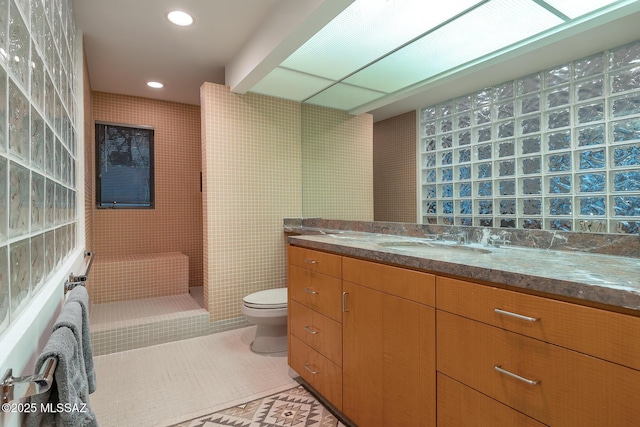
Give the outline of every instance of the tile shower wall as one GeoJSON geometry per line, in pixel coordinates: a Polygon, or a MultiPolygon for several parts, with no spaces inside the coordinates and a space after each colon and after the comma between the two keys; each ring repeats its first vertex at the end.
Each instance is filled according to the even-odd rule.
{"type": "Polygon", "coordinates": [[[88,70],[88,66],[85,55],[83,55],[83,101],[84,121],[83,126],[84,144],[84,158],[90,161],[84,161],[84,203],[85,225],[85,249],[88,251],[94,251],[93,232],[93,204],[94,156],[95,144],[92,138],[92,133],[94,128],[94,124],[92,118],[92,96],[90,80],[88,70]]]}
{"type": "Polygon", "coordinates": [[[76,53],[76,32],[70,0],[0,0],[0,333],[22,312],[46,281],[76,246],[76,164],[78,133],[76,122],[79,92],[76,64],[79,59],[76,53]]]}
{"type": "Polygon", "coordinates": [[[405,222],[413,223],[417,221],[416,183],[415,179],[417,163],[416,154],[416,115],[415,110],[407,113],[381,121],[375,123],[373,127],[373,155],[374,221],[405,222]]]}
{"type": "Polygon", "coordinates": [[[342,111],[306,104],[302,108],[302,126],[303,216],[337,219],[371,221],[373,216],[373,117],[368,114],[354,116],[342,111]]]}
{"type": "Polygon", "coordinates": [[[634,43],[565,64],[420,110],[420,135],[422,218],[424,223],[429,223],[573,231],[588,231],[618,233],[638,233],[640,222],[640,52],[640,43],[634,43]]]}
{"type": "Polygon", "coordinates": [[[204,220],[204,300],[213,322],[242,322],[241,311],[242,298],[252,292],[286,285],[286,238],[283,234],[283,219],[308,215],[337,216],[351,218],[372,218],[372,119],[370,115],[351,116],[343,112],[255,94],[238,95],[231,93],[228,87],[210,83],[201,86],[204,220]]]}
{"type": "Polygon", "coordinates": [[[242,298],[254,291],[286,286],[286,257],[283,218],[300,216],[302,193],[300,127],[300,103],[254,94],[239,95],[231,93],[228,87],[206,82],[201,88],[204,245],[204,301],[212,322],[241,318],[242,298]]]}
{"type": "MultiPolygon", "coordinates": [[[[155,209],[128,209],[116,210],[95,208],[95,194],[91,193],[90,212],[86,217],[92,219],[93,235],[86,240],[91,240],[97,257],[165,252],[181,252],[189,257],[189,286],[202,286],[202,194],[200,190],[201,154],[200,129],[200,107],[196,106],[100,92],[92,92],[93,120],[125,124],[151,126],[155,129],[154,141],[155,159],[155,209]]],[[[95,141],[93,125],[90,140],[95,141]]],[[[93,147],[90,152],[95,154],[93,147]]]]}

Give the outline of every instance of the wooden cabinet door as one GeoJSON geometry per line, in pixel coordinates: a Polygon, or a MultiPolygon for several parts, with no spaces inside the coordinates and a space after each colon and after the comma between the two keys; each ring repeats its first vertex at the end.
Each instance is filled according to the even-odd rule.
{"type": "Polygon", "coordinates": [[[348,282],[343,282],[343,289],[346,295],[343,317],[343,412],[360,427],[375,426],[435,426],[435,309],[411,301],[348,282]]]}
{"type": "Polygon", "coordinates": [[[337,365],[342,367],[342,325],[339,323],[293,300],[289,300],[289,323],[291,333],[337,365]]]}
{"type": "Polygon", "coordinates": [[[629,368],[558,346],[446,312],[437,311],[437,361],[438,371],[547,425],[567,427],[580,426],[636,426],[640,417],[640,407],[637,400],[640,395],[640,371],[629,368]]]}
{"type": "Polygon", "coordinates": [[[301,340],[294,336],[290,336],[290,341],[291,345],[290,350],[291,354],[290,361],[290,365],[296,372],[339,410],[342,410],[342,370],[331,361],[310,347],[301,340]]]}
{"type": "Polygon", "coordinates": [[[384,299],[384,294],[374,290],[347,282],[343,282],[343,290],[345,294],[345,311],[343,315],[343,412],[360,427],[381,425],[383,405],[383,374],[382,370],[383,360],[383,348],[382,343],[383,320],[382,315],[384,299]]]}
{"type": "Polygon", "coordinates": [[[318,273],[312,270],[306,269],[293,265],[288,265],[288,290],[290,298],[312,309],[329,317],[338,322],[342,322],[341,303],[341,280],[334,277],[318,273]]]}
{"type": "Polygon", "coordinates": [[[437,379],[438,418],[437,423],[438,427],[493,427],[497,426],[520,427],[544,427],[545,425],[493,399],[442,374],[438,374],[437,379]]]}

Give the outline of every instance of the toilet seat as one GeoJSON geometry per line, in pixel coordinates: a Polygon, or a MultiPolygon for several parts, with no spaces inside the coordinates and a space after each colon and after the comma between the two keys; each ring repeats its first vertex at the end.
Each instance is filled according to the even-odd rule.
{"type": "Polygon", "coordinates": [[[243,302],[246,307],[257,309],[281,309],[287,307],[287,288],[279,288],[275,289],[272,289],[256,292],[244,297],[243,302]]]}

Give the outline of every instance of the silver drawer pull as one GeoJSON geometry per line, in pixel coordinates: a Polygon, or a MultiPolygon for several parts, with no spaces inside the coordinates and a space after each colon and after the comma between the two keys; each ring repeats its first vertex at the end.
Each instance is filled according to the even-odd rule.
{"type": "Polygon", "coordinates": [[[318,261],[317,261],[313,259],[307,259],[309,258],[305,259],[304,258],[304,262],[310,264],[318,264],[318,261]]]}
{"type": "Polygon", "coordinates": [[[350,293],[346,292],[343,292],[342,295],[342,312],[349,312],[349,310],[347,307],[347,295],[350,293]]]}
{"type": "Polygon", "coordinates": [[[307,287],[305,287],[304,290],[305,292],[310,294],[313,295],[318,295],[319,293],[319,292],[307,287]]]}
{"type": "Polygon", "coordinates": [[[526,316],[511,312],[503,310],[499,308],[494,308],[494,312],[498,314],[504,315],[516,318],[521,320],[525,320],[530,322],[534,322],[539,320],[539,318],[537,318],[526,316]]]}
{"type": "Polygon", "coordinates": [[[316,371],[311,368],[309,364],[305,364],[304,367],[304,368],[312,374],[315,375],[319,374],[319,371],[316,371]]]}
{"type": "Polygon", "coordinates": [[[313,335],[315,335],[319,333],[320,332],[313,329],[309,326],[304,326],[304,329],[309,333],[313,335]]]}
{"type": "Polygon", "coordinates": [[[518,375],[514,373],[508,371],[504,369],[502,369],[500,365],[495,365],[494,368],[497,371],[501,373],[516,379],[524,382],[531,385],[536,385],[541,381],[537,380],[531,380],[518,375]]]}

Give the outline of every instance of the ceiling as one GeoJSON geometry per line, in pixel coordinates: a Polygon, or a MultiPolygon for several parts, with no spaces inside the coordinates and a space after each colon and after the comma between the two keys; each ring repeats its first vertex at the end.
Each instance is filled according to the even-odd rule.
{"type": "Polygon", "coordinates": [[[205,81],[228,85],[236,93],[254,92],[343,109],[354,114],[369,112],[378,121],[597,52],[640,39],[640,1],[619,0],[599,11],[580,16],[569,4],[601,6],[612,1],[600,0],[469,0],[452,2],[419,0],[364,0],[378,10],[360,10],[361,0],[218,0],[72,0],[76,22],[83,35],[92,90],[199,105],[199,88],[205,81]],[[169,23],[165,15],[174,8],[186,11],[195,16],[194,26],[182,28],[169,23]],[[393,12],[393,7],[412,3],[431,6],[421,13],[393,12]],[[162,81],[166,86],[156,91],[146,86],[148,80],[162,81]],[[395,13],[405,25],[395,30],[389,20],[395,13]],[[477,42],[484,35],[498,44],[485,48],[477,42]],[[328,32],[342,22],[344,26],[334,35],[328,32]],[[443,10],[444,5],[454,5],[453,9],[443,10]],[[361,19],[359,13],[369,14],[367,19],[361,19]],[[521,35],[515,35],[520,28],[526,29],[521,35]],[[517,12],[511,18],[503,14],[517,12]]]}

